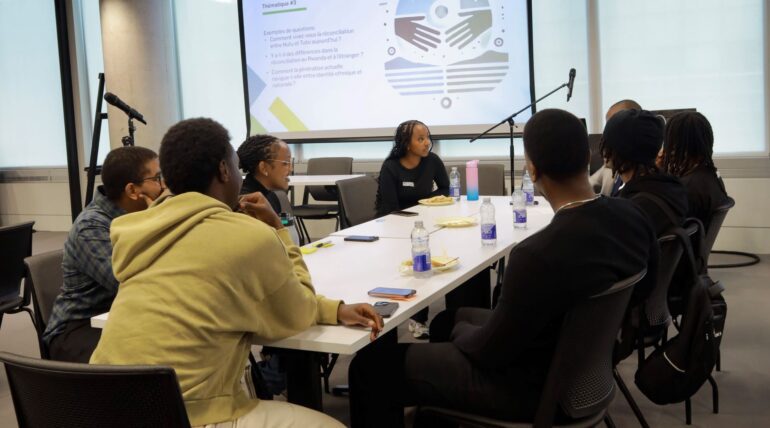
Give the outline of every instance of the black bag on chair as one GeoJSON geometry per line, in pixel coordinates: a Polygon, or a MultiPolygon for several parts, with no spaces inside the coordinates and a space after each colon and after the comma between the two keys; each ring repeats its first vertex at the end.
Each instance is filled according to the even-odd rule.
{"type": "Polygon", "coordinates": [[[721,307],[725,309],[721,314],[721,326],[717,328],[710,290],[713,284],[708,276],[697,274],[697,264],[687,233],[682,229],[677,227],[674,231],[685,245],[685,257],[689,262],[692,281],[686,293],[679,334],[648,356],[636,372],[635,382],[644,395],[656,404],[669,404],[683,402],[697,392],[710,376],[716,363],[726,312],[726,304],[721,307]]]}

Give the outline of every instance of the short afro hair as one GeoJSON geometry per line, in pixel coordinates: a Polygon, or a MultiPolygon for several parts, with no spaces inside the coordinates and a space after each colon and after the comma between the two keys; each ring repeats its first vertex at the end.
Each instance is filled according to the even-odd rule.
{"type": "Polygon", "coordinates": [[[160,148],[160,162],[166,184],[173,194],[180,194],[188,192],[206,193],[213,179],[218,175],[220,162],[228,157],[233,149],[230,143],[230,137],[228,132],[220,123],[208,118],[195,118],[182,121],[172,126],[163,137],[160,148]]]}
{"type": "Polygon", "coordinates": [[[101,177],[105,193],[108,199],[114,201],[118,201],[123,193],[127,184],[132,183],[141,183],[146,172],[146,163],[159,157],[154,151],[147,148],[134,146],[128,147],[119,147],[109,152],[103,164],[101,171],[101,177]]]}
{"type": "Polygon", "coordinates": [[[237,153],[239,160],[239,168],[249,175],[256,173],[260,162],[269,160],[273,158],[273,146],[281,140],[271,135],[255,135],[247,138],[237,149],[237,153]]]}
{"type": "Polygon", "coordinates": [[[560,181],[583,174],[587,175],[590,154],[587,131],[582,122],[574,115],[566,111],[558,109],[546,109],[535,114],[526,124],[523,135],[523,140],[525,152],[540,174],[547,176],[553,180],[560,181]]]}

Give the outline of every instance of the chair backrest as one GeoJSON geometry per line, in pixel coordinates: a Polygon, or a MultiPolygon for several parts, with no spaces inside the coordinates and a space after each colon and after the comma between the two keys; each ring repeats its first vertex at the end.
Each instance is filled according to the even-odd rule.
{"type": "Polygon", "coordinates": [[[62,268],[63,250],[60,249],[28,257],[24,260],[26,267],[25,287],[29,287],[31,293],[36,327],[41,348],[41,357],[48,359],[47,351],[42,340],[42,335],[46,328],[56,298],[60,292],[63,281],[63,272],[62,268]]]}
{"type": "MultiPolygon", "coordinates": [[[[32,246],[32,237],[34,222],[29,222],[0,228],[0,303],[7,297],[18,297],[20,293],[21,283],[25,275],[25,271],[24,258],[31,256],[32,246]]],[[[24,305],[30,303],[25,301],[24,305]]]]}
{"type": "Polygon", "coordinates": [[[93,365],[43,360],[0,352],[0,361],[4,362],[19,427],[126,427],[149,426],[190,427],[176,375],[172,368],[153,366],[119,366],[93,365]]]}
{"type": "Polygon", "coordinates": [[[615,388],[612,358],[614,344],[634,286],[638,282],[644,277],[646,270],[615,284],[607,290],[576,304],[566,315],[562,325],[559,338],[536,416],[534,426],[551,426],[558,404],[566,415],[572,418],[580,418],[593,415],[609,406],[614,396],[615,388]]]}
{"type": "Polygon", "coordinates": [[[706,230],[705,231],[705,236],[702,249],[704,258],[705,265],[708,265],[708,259],[712,248],[723,223],[729,211],[735,204],[734,199],[728,196],[727,202],[717,208],[711,213],[711,217],[706,230]]]}
{"type": "MultiPolygon", "coordinates": [[[[280,203],[281,211],[283,213],[293,214],[293,209],[287,193],[281,190],[274,191],[280,203]]],[[[292,240],[295,244],[300,245],[300,239],[298,231],[296,224],[290,227],[289,230],[292,240]]]]}
{"type": "MultiPolygon", "coordinates": [[[[646,321],[648,326],[652,327],[668,325],[671,320],[671,315],[668,304],[668,292],[674,273],[679,265],[684,249],[684,245],[676,235],[670,234],[665,234],[658,239],[660,250],[659,262],[656,283],[650,294],[643,304],[646,321]]],[[[694,224],[689,227],[697,229],[697,225],[694,224]]]]}
{"type": "MultiPolygon", "coordinates": [[[[486,196],[506,196],[504,164],[478,164],[478,174],[479,194],[486,196]]],[[[460,194],[467,194],[466,187],[466,166],[463,164],[459,165],[454,165],[446,166],[447,175],[451,172],[452,167],[457,167],[460,177],[460,194]]]]}
{"type": "MultiPolygon", "coordinates": [[[[353,157],[326,157],[324,158],[318,158],[308,159],[307,175],[339,175],[352,174],[353,157]]],[[[308,193],[317,201],[337,201],[338,197],[334,186],[306,186],[303,198],[303,204],[308,204],[308,193]]]]}
{"type": "Polygon", "coordinates": [[[375,205],[378,186],[377,180],[370,176],[364,176],[355,178],[337,181],[337,187],[339,191],[340,208],[342,223],[342,229],[360,224],[373,219],[376,217],[376,210],[375,205]]]}

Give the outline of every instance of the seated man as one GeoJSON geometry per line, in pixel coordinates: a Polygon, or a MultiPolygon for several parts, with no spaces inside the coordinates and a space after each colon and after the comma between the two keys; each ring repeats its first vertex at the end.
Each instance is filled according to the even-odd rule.
{"type": "Polygon", "coordinates": [[[212,119],[197,118],[180,122],[169,129],[161,143],[161,164],[168,187],[175,195],[159,199],[149,210],[119,218],[112,227],[114,273],[121,285],[99,344],[91,359],[92,363],[121,365],[130,364],[167,365],[175,369],[192,426],[234,422],[239,426],[273,426],[293,419],[295,426],[340,426],[336,421],[320,413],[285,403],[249,398],[240,383],[251,345],[255,339],[276,340],[295,334],[316,323],[334,324],[340,322],[371,327],[373,340],[382,326],[382,320],[368,304],[348,305],[315,294],[307,268],[298,249],[265,198],[259,192],[238,198],[242,180],[228,131],[212,119]]]}
{"type": "MultiPolygon", "coordinates": [[[[629,200],[597,196],[588,181],[589,146],[585,127],[576,117],[566,111],[552,109],[539,112],[525,125],[524,136],[526,166],[536,187],[556,211],[552,222],[542,230],[515,246],[510,254],[498,304],[494,309],[464,308],[438,315],[431,326],[431,339],[440,343],[366,347],[355,357],[350,366],[351,419],[353,427],[398,427],[404,425],[403,406],[433,405],[511,420],[532,421],[554,352],[562,320],[575,301],[601,292],[646,268],[648,278],[656,277],[657,245],[654,233],[643,212],[629,200]]],[[[649,280],[638,285],[645,288],[652,284],[649,280]]]]}
{"type": "Polygon", "coordinates": [[[663,144],[663,133],[664,125],[661,119],[648,111],[642,110],[625,110],[615,114],[607,123],[602,136],[601,151],[607,165],[625,184],[617,196],[634,200],[648,216],[658,236],[662,236],[669,228],[682,226],[688,209],[687,190],[679,179],[660,170],[656,165],[656,158],[663,144]]]}
{"type": "Polygon", "coordinates": [[[74,222],[64,246],[63,263],[64,282],[60,294],[55,301],[43,338],[49,349],[50,357],[55,360],[87,363],[100,338],[101,330],[90,328],[90,317],[109,311],[119,285],[113,274],[111,259],[110,227],[112,220],[124,214],[146,209],[149,204],[162,193],[163,186],[157,154],[150,149],[139,147],[122,147],[111,151],[104,161],[101,174],[103,185],[98,187],[93,200],[80,214],[74,222]]]}

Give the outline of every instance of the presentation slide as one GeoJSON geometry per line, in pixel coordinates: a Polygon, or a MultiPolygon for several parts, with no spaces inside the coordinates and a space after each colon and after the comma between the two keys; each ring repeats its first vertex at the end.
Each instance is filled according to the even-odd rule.
{"type": "MultiPolygon", "coordinates": [[[[242,0],[243,36],[251,134],[269,133],[287,140],[370,138],[392,137],[396,126],[405,120],[416,119],[426,123],[435,137],[478,134],[531,102],[527,0],[242,0]]],[[[524,123],[529,116],[529,110],[515,120],[524,123]]],[[[505,133],[508,126],[500,126],[496,133],[505,133]]]]}

